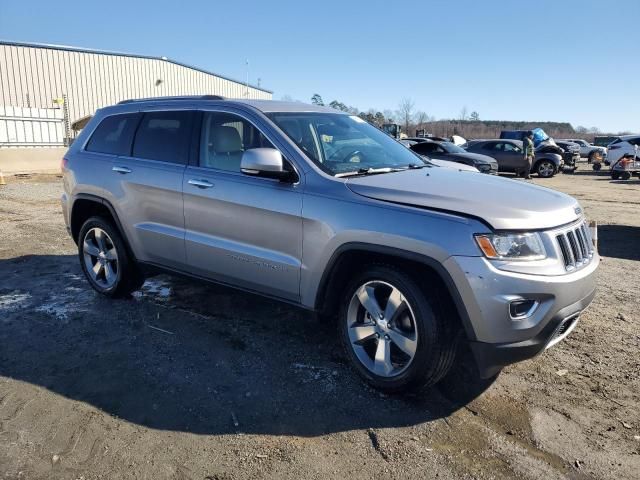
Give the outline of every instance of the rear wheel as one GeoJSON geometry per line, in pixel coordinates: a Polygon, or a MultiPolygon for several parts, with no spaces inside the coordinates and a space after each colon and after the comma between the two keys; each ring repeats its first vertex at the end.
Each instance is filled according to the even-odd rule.
{"type": "Polygon", "coordinates": [[[620,173],[620,178],[623,180],[629,180],[631,177],[631,173],[627,171],[620,173]]]}
{"type": "Polygon", "coordinates": [[[339,322],[339,337],[346,355],[355,371],[375,388],[391,391],[428,387],[439,381],[449,371],[455,356],[456,330],[447,320],[437,297],[425,294],[425,289],[420,287],[410,276],[387,265],[372,265],[350,283],[342,300],[339,322]]]}
{"type": "Polygon", "coordinates": [[[593,170],[597,172],[597,171],[601,170],[602,166],[600,162],[595,162],[597,163],[593,163],[592,168],[593,170]]]}
{"type": "Polygon", "coordinates": [[[620,177],[620,172],[614,170],[614,171],[611,172],[611,178],[614,180],[618,180],[620,177]]]}
{"type": "Polygon", "coordinates": [[[553,177],[556,172],[555,164],[549,160],[540,160],[536,165],[536,171],[539,177],[544,178],[548,178],[553,177]]]}
{"type": "Polygon", "coordinates": [[[83,225],[80,231],[78,243],[79,259],[83,270],[92,288],[103,295],[115,298],[126,296],[141,287],[144,278],[128,253],[119,231],[108,220],[101,217],[91,217],[83,225]]]}

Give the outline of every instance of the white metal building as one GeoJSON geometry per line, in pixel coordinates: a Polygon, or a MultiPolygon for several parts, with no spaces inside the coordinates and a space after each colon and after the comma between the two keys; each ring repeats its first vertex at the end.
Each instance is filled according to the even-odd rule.
{"type": "Polygon", "coordinates": [[[125,99],[174,95],[195,95],[214,94],[231,98],[272,99],[272,92],[195,67],[162,57],[153,57],[61,46],[0,41],[0,147],[39,146],[58,146],[66,144],[74,135],[70,125],[77,120],[92,114],[100,107],[113,104],[125,99]]]}

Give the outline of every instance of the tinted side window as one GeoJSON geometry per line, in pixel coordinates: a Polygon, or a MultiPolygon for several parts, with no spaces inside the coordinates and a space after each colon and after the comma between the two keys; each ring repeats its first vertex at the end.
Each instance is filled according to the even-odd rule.
{"type": "Polygon", "coordinates": [[[504,151],[507,152],[521,152],[521,149],[517,146],[513,144],[507,143],[505,143],[504,146],[504,151]]]}
{"type": "Polygon", "coordinates": [[[131,150],[131,143],[140,115],[136,113],[132,114],[126,114],[114,115],[104,118],[93,133],[86,147],[87,151],[117,155],[129,155],[131,150]]]}
{"type": "Polygon", "coordinates": [[[187,163],[193,113],[188,111],[163,111],[161,112],[148,112],[144,114],[136,133],[133,148],[132,157],[148,159],[183,164],[187,163]]]}
{"type": "Polygon", "coordinates": [[[240,172],[240,164],[243,152],[253,148],[275,148],[271,142],[252,124],[243,118],[233,114],[218,112],[205,112],[202,123],[200,154],[199,166],[237,172],[240,172]]]}
{"type": "Polygon", "coordinates": [[[422,142],[424,143],[419,143],[411,147],[412,150],[420,154],[426,154],[435,152],[438,148],[439,147],[435,144],[427,142],[422,142]]]}
{"type": "Polygon", "coordinates": [[[496,151],[501,151],[503,150],[502,146],[504,145],[501,143],[500,143],[491,142],[484,145],[483,149],[487,150],[496,151]]]}

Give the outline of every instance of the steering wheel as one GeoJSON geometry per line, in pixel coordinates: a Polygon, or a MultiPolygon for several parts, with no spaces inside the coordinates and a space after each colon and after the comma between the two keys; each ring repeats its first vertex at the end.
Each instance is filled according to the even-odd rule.
{"type": "Polygon", "coordinates": [[[357,155],[362,153],[360,150],[356,149],[349,151],[349,153],[343,157],[341,159],[339,162],[344,163],[348,163],[350,159],[356,156],[357,155]]]}

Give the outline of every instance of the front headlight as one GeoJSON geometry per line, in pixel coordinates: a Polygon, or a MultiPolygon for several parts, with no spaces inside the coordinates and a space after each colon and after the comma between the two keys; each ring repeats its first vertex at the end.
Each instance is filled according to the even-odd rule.
{"type": "Polygon", "coordinates": [[[538,233],[531,233],[478,234],[474,237],[479,247],[486,257],[490,259],[511,260],[540,260],[546,258],[546,252],[542,241],[538,233]]]}

